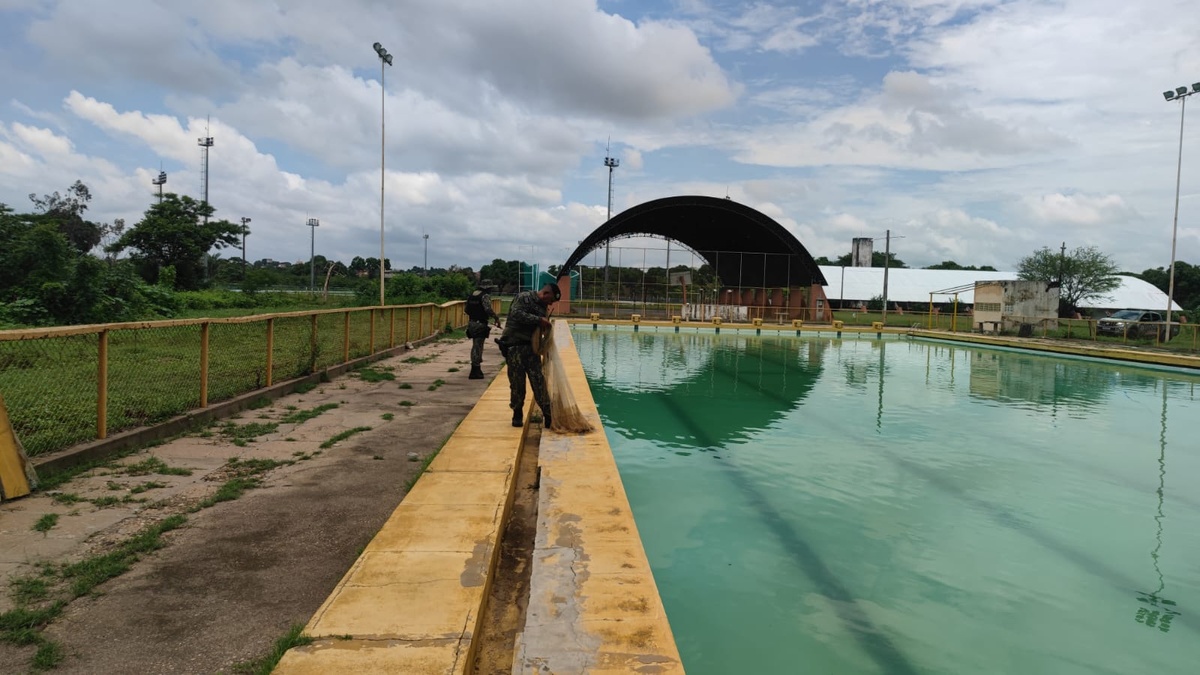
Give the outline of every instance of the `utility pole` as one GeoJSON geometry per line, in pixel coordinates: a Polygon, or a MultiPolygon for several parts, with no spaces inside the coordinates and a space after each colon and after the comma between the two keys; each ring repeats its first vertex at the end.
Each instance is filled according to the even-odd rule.
{"type": "Polygon", "coordinates": [[[246,237],[248,233],[247,225],[251,222],[251,218],[247,217],[241,217],[242,232],[241,230],[242,238],[242,264],[243,262],[241,278],[244,280],[246,275],[246,237]]]}
{"type": "MultiPolygon", "coordinates": [[[[207,135],[208,131],[208,125],[206,120],[206,137],[198,138],[198,144],[202,149],[202,190],[203,200],[206,206],[209,204],[209,149],[214,146],[214,141],[213,137],[207,135]]],[[[203,217],[203,222],[207,225],[208,218],[207,213],[203,217]]]]}
{"type": "Polygon", "coordinates": [[[424,243],[424,276],[428,277],[428,244],[429,236],[427,233],[423,235],[424,243]]]}
{"type": "Polygon", "coordinates": [[[881,319],[885,326],[888,307],[888,281],[890,262],[890,228],[885,232],[885,259],[883,283],[883,307],[881,319]]]}

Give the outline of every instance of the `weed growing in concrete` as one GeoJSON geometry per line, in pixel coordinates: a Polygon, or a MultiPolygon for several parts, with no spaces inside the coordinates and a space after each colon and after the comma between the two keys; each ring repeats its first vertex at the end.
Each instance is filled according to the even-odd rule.
{"type": "Polygon", "coordinates": [[[43,636],[32,661],[32,667],[36,670],[49,670],[55,668],[63,659],[65,655],[60,644],[52,640],[46,639],[43,636]]]}
{"type": "Polygon", "coordinates": [[[382,381],[390,381],[395,379],[395,375],[391,372],[392,368],[388,367],[381,367],[378,369],[371,367],[364,367],[354,372],[363,382],[374,383],[382,381]]]}
{"type": "Polygon", "coordinates": [[[283,440],[286,442],[296,442],[297,438],[296,440],[294,437],[287,437],[283,440]]]}
{"type": "Polygon", "coordinates": [[[85,499],[74,493],[58,493],[53,496],[53,501],[65,505],[70,505],[85,501],[85,499]]]}
{"type": "Polygon", "coordinates": [[[57,523],[59,518],[59,514],[53,513],[47,513],[39,518],[32,528],[34,531],[46,533],[54,527],[57,523]]]}
{"type": "Polygon", "coordinates": [[[277,430],[279,423],[250,423],[239,425],[232,423],[226,423],[221,430],[222,435],[233,441],[234,444],[244,447],[244,443],[253,442],[260,436],[272,433],[277,430]]]}
{"type": "Polygon", "coordinates": [[[403,400],[399,402],[399,405],[403,407],[410,407],[414,405],[415,405],[414,402],[407,400],[403,400]]]}
{"type": "Polygon", "coordinates": [[[445,384],[445,381],[441,379],[436,379],[428,388],[429,391],[435,391],[441,386],[445,384]]]}
{"type": "Polygon", "coordinates": [[[167,487],[165,483],[154,481],[147,481],[149,482],[144,482],[130,489],[130,494],[140,494],[149,490],[167,487]]]}
{"type": "Polygon", "coordinates": [[[448,372],[452,373],[459,372],[460,369],[457,367],[449,367],[448,372]]]}
{"type": "Polygon", "coordinates": [[[208,508],[220,502],[235,500],[243,495],[247,490],[259,487],[262,480],[256,477],[238,477],[229,480],[222,484],[214,494],[200,502],[200,508],[208,508]]]}
{"type": "Polygon", "coordinates": [[[90,557],[76,563],[64,565],[57,571],[60,577],[70,582],[70,590],[73,598],[88,594],[98,585],[125,572],[143,554],[157,550],[165,545],[161,538],[164,533],[182,526],[186,521],[186,516],[176,514],[169,517],[147,528],[108,553],[90,557]]]}
{"type": "Polygon", "coordinates": [[[271,400],[265,397],[259,397],[250,403],[248,406],[249,409],[258,409],[266,407],[271,404],[271,400]]]}
{"type": "Polygon", "coordinates": [[[168,466],[164,461],[156,457],[152,456],[140,462],[128,465],[123,468],[125,473],[130,476],[138,476],[154,474],[161,475],[171,475],[190,476],[193,472],[189,469],[168,466]]]}
{"type": "Polygon", "coordinates": [[[296,386],[295,392],[299,394],[305,394],[310,392],[317,387],[316,383],[307,383],[302,383],[296,386]]]}
{"type": "Polygon", "coordinates": [[[286,652],[293,647],[304,646],[312,643],[314,639],[303,634],[304,624],[296,623],[289,630],[287,634],[276,641],[272,648],[271,652],[256,660],[235,664],[232,671],[240,675],[270,675],[286,652]]]}
{"type": "Polygon", "coordinates": [[[372,458],[374,460],[383,460],[384,458],[382,456],[378,455],[373,455],[372,458]]]}
{"type": "Polygon", "coordinates": [[[403,363],[416,364],[422,364],[431,362],[435,358],[434,356],[422,357],[413,356],[407,358],[402,361],[403,363]]]}
{"type": "Polygon", "coordinates": [[[395,418],[393,413],[385,413],[381,415],[381,416],[384,421],[391,421],[395,418]]]}
{"type": "Polygon", "coordinates": [[[304,410],[297,410],[292,406],[294,412],[282,418],[280,422],[286,424],[298,424],[316,417],[330,410],[338,408],[338,404],[331,403],[304,410]]]}
{"type": "Polygon", "coordinates": [[[14,577],[10,582],[10,594],[15,604],[19,606],[24,606],[47,599],[50,587],[49,582],[46,578],[35,576],[14,577]]]}
{"type": "Polygon", "coordinates": [[[322,443],[320,447],[324,449],[330,448],[337,443],[361,432],[369,431],[373,428],[364,426],[360,426],[339,433],[322,443]]]}
{"type": "Polygon", "coordinates": [[[404,383],[400,383],[398,388],[401,389],[411,389],[413,388],[412,384],[406,382],[404,383]]]}
{"type": "Polygon", "coordinates": [[[285,411],[286,410],[290,412],[295,411],[299,408],[298,407],[293,405],[289,405],[285,407],[285,411]]]}

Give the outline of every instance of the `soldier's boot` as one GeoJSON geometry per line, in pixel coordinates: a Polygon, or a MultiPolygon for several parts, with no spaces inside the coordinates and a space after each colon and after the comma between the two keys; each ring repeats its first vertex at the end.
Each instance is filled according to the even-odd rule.
{"type": "Polygon", "coordinates": [[[469,376],[469,379],[483,379],[484,377],[481,367],[478,363],[472,366],[469,376]]]}
{"type": "Polygon", "coordinates": [[[513,427],[522,427],[524,424],[524,419],[523,412],[519,409],[513,411],[512,424],[513,427]]]}
{"type": "Polygon", "coordinates": [[[543,428],[547,429],[551,428],[552,423],[551,410],[548,406],[547,408],[543,409],[543,428]]]}

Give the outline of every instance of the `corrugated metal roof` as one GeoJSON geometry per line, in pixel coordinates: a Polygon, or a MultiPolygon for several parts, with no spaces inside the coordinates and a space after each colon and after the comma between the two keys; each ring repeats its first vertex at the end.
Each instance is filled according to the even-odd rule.
{"type": "MultiPolygon", "coordinates": [[[[975,271],[908,269],[889,269],[888,278],[888,297],[890,302],[928,303],[930,293],[986,280],[1017,280],[1017,273],[1011,271],[989,272],[975,271]]],[[[825,294],[830,300],[865,301],[882,294],[884,268],[820,266],[828,283],[825,287],[825,294]]],[[[1107,296],[1082,303],[1084,309],[1119,309],[1123,308],[1162,309],[1167,305],[1167,295],[1148,282],[1130,276],[1120,276],[1121,285],[1107,296]]],[[[973,303],[973,289],[959,293],[959,302],[973,303]]],[[[934,302],[946,302],[951,296],[934,296],[934,302]]],[[[1173,311],[1184,311],[1177,303],[1173,303],[1173,311]]]]}

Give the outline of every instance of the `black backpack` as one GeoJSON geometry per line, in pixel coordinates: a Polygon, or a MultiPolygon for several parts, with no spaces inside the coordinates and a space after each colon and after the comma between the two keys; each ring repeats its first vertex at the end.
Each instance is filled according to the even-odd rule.
{"type": "Polygon", "coordinates": [[[483,293],[478,291],[472,293],[466,301],[465,312],[470,319],[474,321],[486,321],[488,315],[483,303],[483,293]]]}

